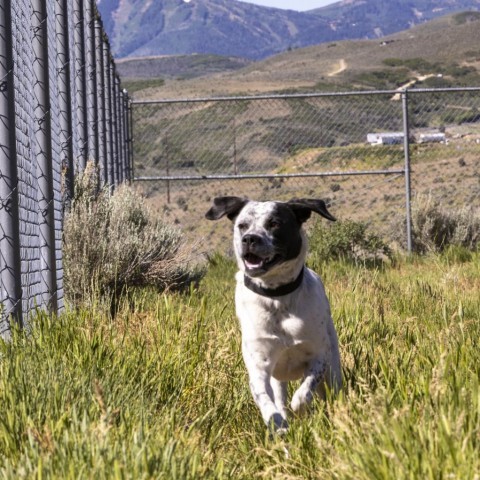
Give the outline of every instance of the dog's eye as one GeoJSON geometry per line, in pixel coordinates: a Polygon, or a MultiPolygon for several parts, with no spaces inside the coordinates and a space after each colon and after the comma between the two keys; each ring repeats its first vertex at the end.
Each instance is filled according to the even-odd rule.
{"type": "Polygon", "coordinates": [[[268,228],[273,229],[279,228],[281,225],[281,223],[279,221],[275,220],[270,220],[268,223],[268,228]]]}

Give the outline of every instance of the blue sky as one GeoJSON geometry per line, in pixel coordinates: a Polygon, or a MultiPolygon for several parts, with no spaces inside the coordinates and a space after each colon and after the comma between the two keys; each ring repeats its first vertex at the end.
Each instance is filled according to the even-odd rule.
{"type": "Polygon", "coordinates": [[[330,4],[340,0],[277,0],[276,0],[241,0],[248,3],[253,3],[259,5],[278,8],[294,10],[301,11],[311,10],[312,9],[321,7],[330,4]]]}

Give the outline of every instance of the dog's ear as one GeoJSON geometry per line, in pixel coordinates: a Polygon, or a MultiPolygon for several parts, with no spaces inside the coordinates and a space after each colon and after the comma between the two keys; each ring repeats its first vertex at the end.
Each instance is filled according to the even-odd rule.
{"type": "Polygon", "coordinates": [[[324,200],[318,199],[299,199],[295,198],[288,201],[287,203],[294,213],[296,217],[300,224],[304,223],[304,222],[310,218],[312,211],[331,221],[336,221],[336,218],[328,211],[324,200]]]}
{"type": "Polygon", "coordinates": [[[233,221],[236,217],[242,208],[248,203],[248,199],[239,197],[231,196],[227,196],[223,197],[218,197],[214,198],[213,202],[213,206],[209,209],[205,215],[207,219],[212,220],[217,220],[221,218],[226,215],[229,219],[233,221]]]}

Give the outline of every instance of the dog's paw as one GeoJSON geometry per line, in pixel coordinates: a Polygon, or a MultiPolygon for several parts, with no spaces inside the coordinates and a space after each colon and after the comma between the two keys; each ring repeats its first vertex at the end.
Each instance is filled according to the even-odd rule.
{"type": "Polygon", "coordinates": [[[279,413],[275,413],[269,418],[268,425],[269,429],[273,434],[281,436],[285,435],[288,429],[288,423],[286,419],[279,413]]]}
{"type": "Polygon", "coordinates": [[[295,393],[292,399],[291,404],[292,411],[297,415],[303,415],[307,411],[308,407],[312,401],[313,395],[311,391],[309,390],[304,391],[303,389],[298,389],[295,393]]]}

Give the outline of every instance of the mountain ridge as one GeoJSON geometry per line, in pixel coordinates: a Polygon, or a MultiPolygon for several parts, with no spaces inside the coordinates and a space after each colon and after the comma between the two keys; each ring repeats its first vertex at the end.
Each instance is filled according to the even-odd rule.
{"type": "Polygon", "coordinates": [[[210,54],[259,60],[292,49],[329,42],[349,39],[376,38],[402,30],[445,14],[465,10],[480,11],[480,0],[344,0],[328,6],[304,12],[299,12],[260,6],[236,0],[192,0],[188,3],[183,0],[98,0],[98,6],[116,58],[145,56],[199,54],[210,54]]]}

